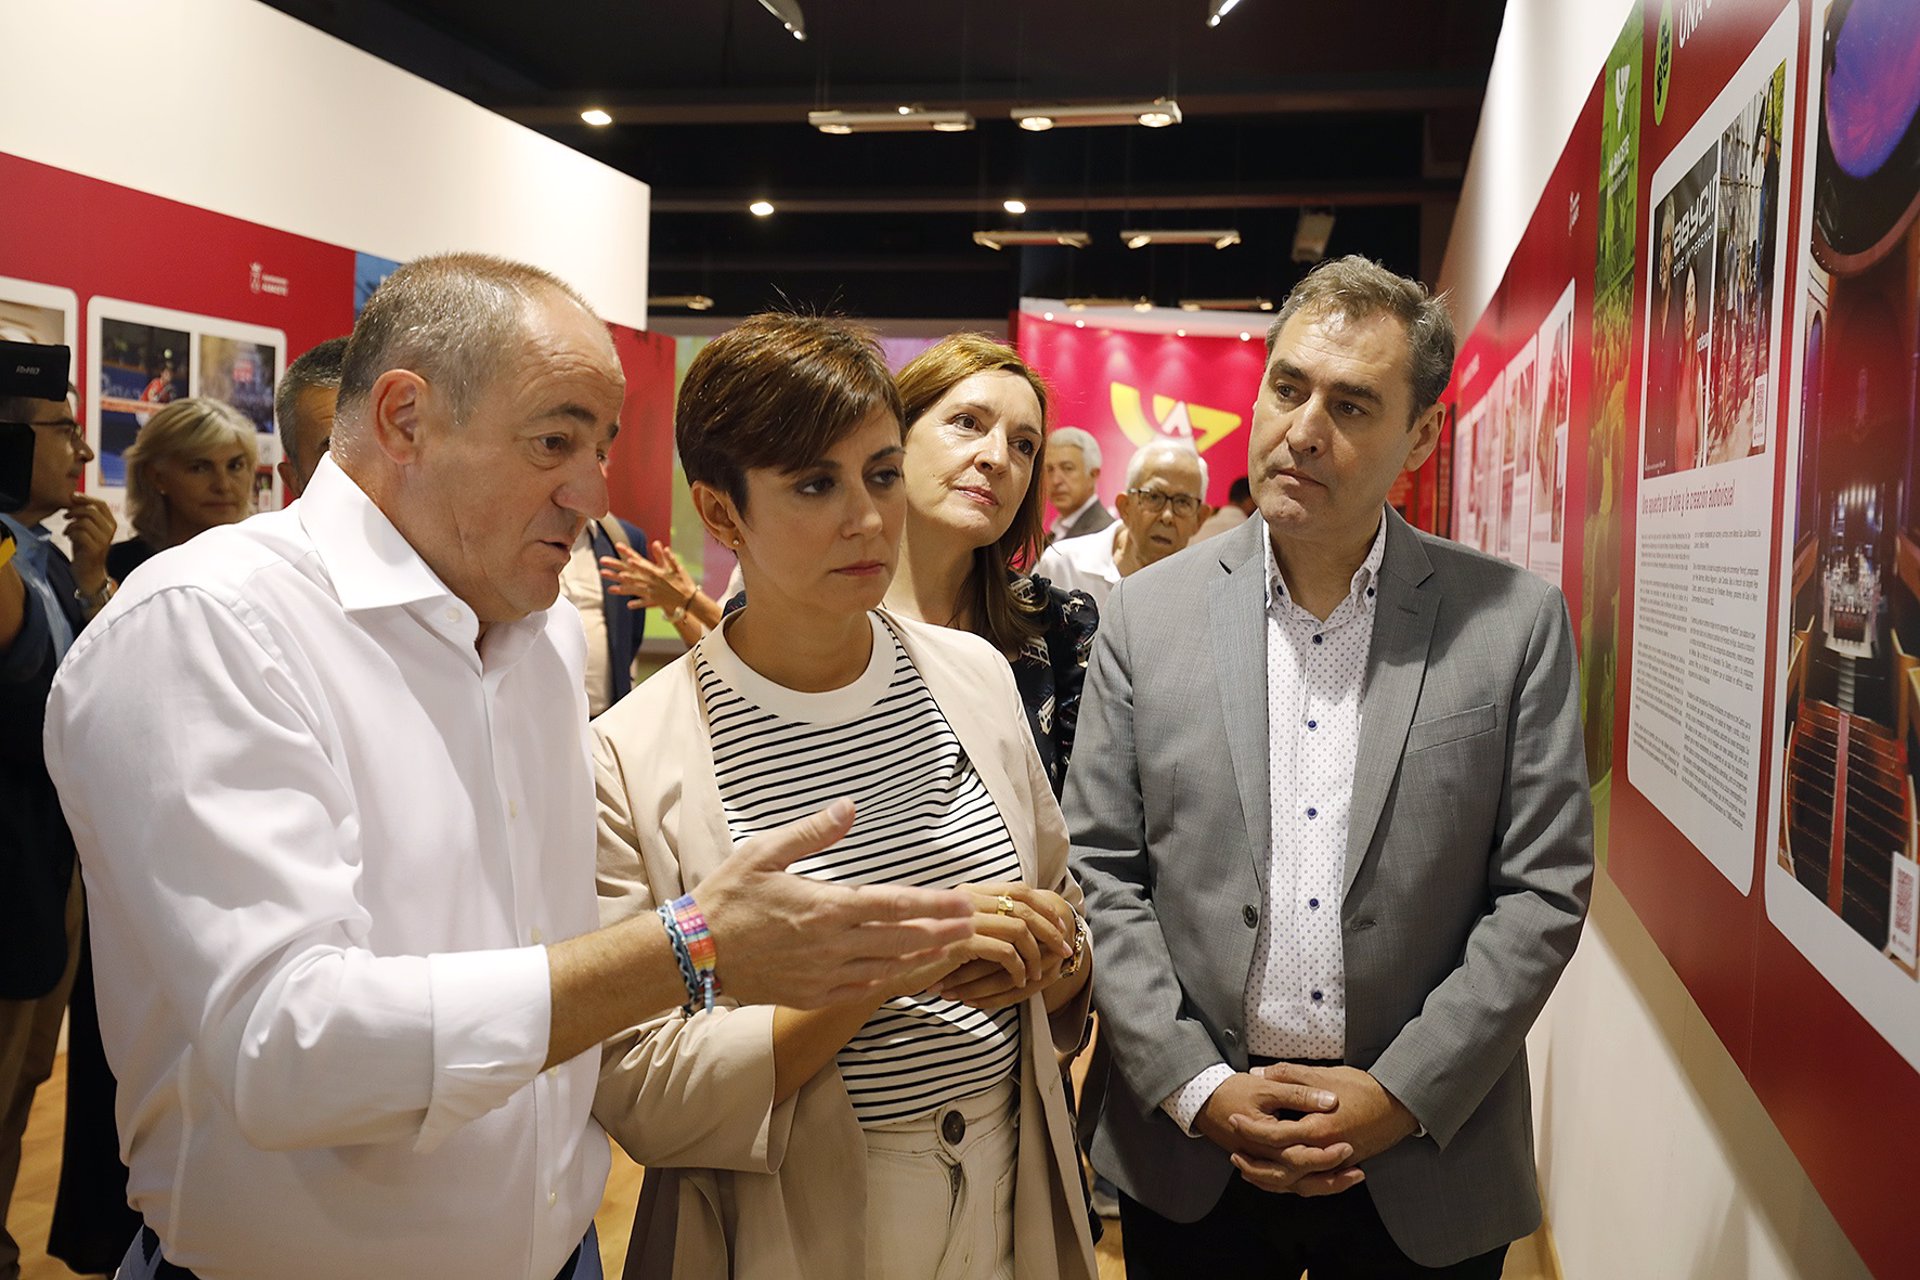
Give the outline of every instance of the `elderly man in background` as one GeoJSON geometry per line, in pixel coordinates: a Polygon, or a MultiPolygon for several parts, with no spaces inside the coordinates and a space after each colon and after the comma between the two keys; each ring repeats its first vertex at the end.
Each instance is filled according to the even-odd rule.
{"type": "Polygon", "coordinates": [[[603,1193],[609,1145],[590,1115],[601,1040],[717,984],[738,1000],[818,1007],[895,978],[971,931],[969,897],[900,887],[844,888],[784,873],[786,864],[845,835],[854,816],[846,802],[747,843],[671,911],[597,929],[593,787],[586,744],[582,630],[557,585],[580,527],[609,507],[602,464],[617,429],[625,383],[605,326],[573,290],[541,270],[478,255],[444,255],[403,266],[367,302],[346,353],[331,452],[293,506],[211,532],[149,566],[77,641],[55,681],[47,712],[46,757],[76,840],[89,894],[105,1047],[120,1084],[117,1118],[131,1167],[129,1198],[145,1220],[120,1276],[438,1276],[532,1280],[600,1275],[591,1222],[603,1193]]]}
{"type": "Polygon", "coordinates": [[[284,457],[276,466],[290,498],[298,498],[310,482],[320,460],[328,450],[335,419],[342,365],[349,338],[339,337],[322,342],[297,358],[287,369],[275,391],[274,411],[284,457]]]}
{"type": "Polygon", "coordinates": [[[1385,503],[1397,475],[1420,467],[1437,445],[1455,342],[1445,306],[1417,283],[1352,256],[1316,267],[1276,316],[1248,443],[1259,518],[1121,584],[1102,614],[1064,800],[1078,873],[1102,950],[1101,1036],[1110,1053],[1091,1151],[1097,1166],[1118,1183],[1129,1280],[1201,1275],[1220,1280],[1446,1277],[1497,1280],[1508,1244],[1539,1226],[1524,1038],[1573,952],[1586,911],[1594,857],[1572,633],[1561,592],[1523,570],[1410,528],[1385,503]],[[1202,619],[1207,643],[1185,642],[1202,619]]]}
{"type": "Polygon", "coordinates": [[[1100,445],[1091,434],[1078,427],[1061,427],[1049,434],[1043,471],[1047,497],[1058,515],[1045,536],[1045,545],[1050,546],[1055,542],[1104,530],[1114,523],[1115,517],[1097,498],[1097,482],[1103,465],[1100,445]]]}
{"type": "Polygon", "coordinates": [[[1042,554],[1035,571],[1061,589],[1085,591],[1102,610],[1112,587],[1128,575],[1186,548],[1199,525],[1208,476],[1206,463],[1189,440],[1164,436],[1137,450],[1128,466],[1126,488],[1117,498],[1120,519],[1108,529],[1055,543],[1042,554]]]}

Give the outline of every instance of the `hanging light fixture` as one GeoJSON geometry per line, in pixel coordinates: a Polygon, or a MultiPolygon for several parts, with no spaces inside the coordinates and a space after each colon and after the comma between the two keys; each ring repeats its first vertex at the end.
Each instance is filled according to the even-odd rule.
{"type": "Polygon", "coordinates": [[[1135,229],[1123,230],[1119,233],[1122,241],[1130,250],[1156,245],[1211,245],[1218,250],[1241,243],[1241,237],[1237,229],[1197,229],[1173,228],[1169,229],[1135,229]]]}
{"type": "Polygon", "coordinates": [[[806,41],[805,20],[798,0],[758,0],[764,9],[782,22],[786,30],[798,41],[806,41]]]}
{"type": "Polygon", "coordinates": [[[1089,233],[1083,230],[1048,230],[1003,229],[975,231],[972,236],[974,243],[997,250],[1010,246],[1055,246],[1079,249],[1087,247],[1091,241],[1089,233]]]}
{"type": "Polygon", "coordinates": [[[1208,28],[1214,28],[1219,26],[1223,18],[1239,5],[1240,0],[1210,0],[1209,7],[1208,28]]]}
{"type": "Polygon", "coordinates": [[[961,132],[974,130],[975,118],[967,112],[954,110],[929,110],[916,106],[902,106],[890,111],[817,110],[808,112],[808,123],[824,133],[840,135],[867,132],[903,132],[920,131],[961,132]]]}
{"type": "Polygon", "coordinates": [[[1056,127],[1087,127],[1139,125],[1156,128],[1181,123],[1182,115],[1178,103],[1167,97],[1147,102],[1019,107],[1011,109],[1010,116],[1021,128],[1031,131],[1042,131],[1056,127]]]}

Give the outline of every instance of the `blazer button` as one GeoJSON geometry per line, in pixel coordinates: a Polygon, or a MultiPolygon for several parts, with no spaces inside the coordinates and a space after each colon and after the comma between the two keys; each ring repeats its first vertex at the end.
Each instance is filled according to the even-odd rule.
{"type": "Polygon", "coordinates": [[[1237,1030],[1231,1027],[1223,1028],[1222,1037],[1228,1045],[1233,1045],[1238,1043],[1239,1037],[1237,1030]]]}
{"type": "Polygon", "coordinates": [[[1245,904],[1243,908],[1242,917],[1246,927],[1253,928],[1257,926],[1259,918],[1258,908],[1253,904],[1245,904]]]}
{"type": "Polygon", "coordinates": [[[966,1132],[966,1118],[957,1110],[950,1110],[943,1117],[941,1123],[942,1136],[950,1144],[956,1145],[962,1141],[966,1132]]]}

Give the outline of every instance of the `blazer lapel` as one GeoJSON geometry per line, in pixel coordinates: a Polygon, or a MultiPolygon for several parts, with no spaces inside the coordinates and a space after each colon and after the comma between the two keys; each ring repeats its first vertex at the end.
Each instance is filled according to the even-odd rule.
{"type": "Polygon", "coordinates": [[[1430,643],[1441,595],[1427,558],[1415,534],[1390,507],[1382,517],[1389,522],[1361,709],[1361,724],[1351,804],[1342,897],[1350,890],[1373,840],[1386,799],[1398,773],[1405,743],[1426,674],[1430,643]]]}
{"type": "Polygon", "coordinates": [[[1212,656],[1216,667],[1224,726],[1251,845],[1247,852],[1263,885],[1271,835],[1266,635],[1267,586],[1263,572],[1265,561],[1260,542],[1267,525],[1256,517],[1220,539],[1219,574],[1211,590],[1209,603],[1212,656]]]}

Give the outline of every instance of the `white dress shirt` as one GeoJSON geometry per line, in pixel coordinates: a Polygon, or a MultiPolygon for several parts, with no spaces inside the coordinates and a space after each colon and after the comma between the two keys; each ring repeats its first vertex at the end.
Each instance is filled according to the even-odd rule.
{"type": "Polygon", "coordinates": [[[579,614],[585,640],[585,668],[584,683],[588,716],[599,716],[611,703],[611,665],[608,622],[605,612],[604,587],[590,525],[583,527],[571,550],[568,562],[561,575],[561,591],[579,614]]]}
{"type": "MultiPolygon", "coordinates": [[[[1269,537],[1261,539],[1267,584],[1266,639],[1271,844],[1268,852],[1265,900],[1244,997],[1247,1049],[1251,1055],[1274,1058],[1341,1059],[1345,1052],[1344,956],[1340,914],[1353,779],[1357,760],[1361,701],[1376,612],[1374,582],[1385,554],[1384,518],[1365,561],[1352,577],[1349,593],[1323,622],[1288,596],[1269,537]]],[[[1163,1109],[1189,1134],[1204,1102],[1233,1071],[1224,1062],[1202,1072],[1162,1101],[1163,1109]]]]}
{"type": "Polygon", "coordinates": [[[1125,527],[1122,522],[1117,521],[1108,528],[1089,534],[1057,541],[1044,551],[1035,566],[1034,572],[1064,591],[1084,591],[1093,599],[1097,608],[1104,609],[1111,589],[1122,578],[1115,561],[1117,542],[1125,527]]]}
{"type": "Polygon", "coordinates": [[[118,1082],[117,1118],[132,1204],[160,1237],[166,1258],[205,1277],[449,1276],[549,1280],[581,1240],[603,1195],[608,1143],[589,1113],[597,1076],[597,1050],[542,1074],[550,1029],[550,974],[544,945],[595,928],[593,789],[587,760],[580,622],[567,605],[492,628],[476,650],[477,616],[446,588],[366,495],[328,457],[297,505],[208,532],[152,559],[82,635],[58,673],[46,712],[46,757],[79,849],[89,898],[102,1036],[118,1082]]]}

